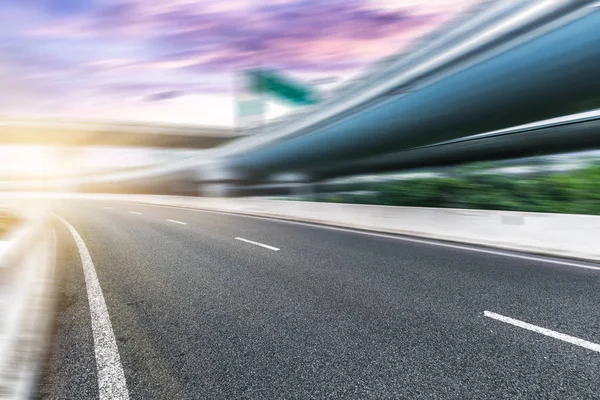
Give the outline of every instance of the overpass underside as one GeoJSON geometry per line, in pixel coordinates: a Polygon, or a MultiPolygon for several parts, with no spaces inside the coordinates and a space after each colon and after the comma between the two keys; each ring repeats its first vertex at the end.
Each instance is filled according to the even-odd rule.
{"type": "Polygon", "coordinates": [[[42,145],[65,146],[103,146],[126,147],[169,148],[203,149],[217,147],[244,136],[243,133],[237,132],[232,128],[183,126],[160,124],[145,124],[77,123],[31,122],[25,121],[21,122],[5,121],[0,121],[0,145],[42,145]]]}

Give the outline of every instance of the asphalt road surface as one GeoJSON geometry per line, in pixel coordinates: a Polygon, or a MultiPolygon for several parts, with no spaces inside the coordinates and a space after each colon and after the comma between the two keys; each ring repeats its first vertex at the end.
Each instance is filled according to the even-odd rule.
{"type": "Polygon", "coordinates": [[[160,399],[599,399],[600,395],[600,266],[571,260],[537,259],[516,252],[503,254],[445,246],[442,242],[412,241],[394,235],[373,235],[312,225],[176,208],[97,201],[74,201],[54,210],[76,230],[89,252],[106,307],[89,299],[89,266],[81,258],[81,250],[67,226],[58,219],[54,223],[58,238],[58,306],[52,346],[38,390],[38,398],[65,399],[107,398],[160,399]],[[115,347],[105,355],[99,347],[110,346],[110,336],[95,338],[102,329],[114,336],[115,347]],[[120,382],[126,392],[106,396],[120,382]],[[99,373],[102,362],[113,362],[99,373]]]}

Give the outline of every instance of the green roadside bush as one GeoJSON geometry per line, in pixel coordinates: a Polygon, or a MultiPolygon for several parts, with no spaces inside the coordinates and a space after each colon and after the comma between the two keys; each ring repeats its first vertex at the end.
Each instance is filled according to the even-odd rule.
{"type": "Polygon", "coordinates": [[[317,200],[335,202],[405,206],[481,209],[600,215],[600,165],[594,165],[586,168],[552,175],[545,174],[524,176],[482,174],[463,174],[459,177],[425,178],[381,183],[365,184],[360,190],[369,191],[367,195],[319,195],[317,200]]]}

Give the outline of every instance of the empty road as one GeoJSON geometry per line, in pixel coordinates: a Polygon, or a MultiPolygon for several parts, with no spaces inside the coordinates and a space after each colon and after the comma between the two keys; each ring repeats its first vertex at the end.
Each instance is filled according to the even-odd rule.
{"type": "Polygon", "coordinates": [[[53,219],[58,238],[57,267],[57,315],[47,365],[39,383],[39,398],[60,399],[117,398],[146,399],[519,399],[599,399],[600,389],[600,266],[591,263],[533,257],[521,253],[476,251],[483,248],[448,247],[439,242],[413,241],[394,235],[376,235],[289,222],[168,207],[97,201],[70,201],[53,211],[65,220],[53,219]],[[82,244],[90,254],[82,263],[82,244]],[[69,225],[82,240],[76,241],[69,225]]]}

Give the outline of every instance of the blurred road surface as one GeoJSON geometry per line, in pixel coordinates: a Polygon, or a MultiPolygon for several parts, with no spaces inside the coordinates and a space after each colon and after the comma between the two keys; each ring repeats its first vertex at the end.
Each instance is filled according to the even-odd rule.
{"type": "MultiPolygon", "coordinates": [[[[533,260],[516,253],[495,254],[373,235],[281,221],[174,208],[132,204],[74,201],[54,210],[76,228],[90,252],[105,299],[129,393],[131,399],[340,399],[345,398],[368,399],[475,399],[492,398],[597,399],[600,394],[600,353],[592,347],[600,342],[600,266],[588,263],[562,264],[561,259],[533,260]],[[513,323],[484,316],[485,310],[518,321],[513,323]],[[556,332],[569,337],[553,337],[556,332]]],[[[58,253],[59,305],[52,347],[39,390],[39,398],[82,399],[97,398],[99,390],[90,313],[81,260],[75,241],[65,226],[56,219],[59,246],[58,253]]]]}

